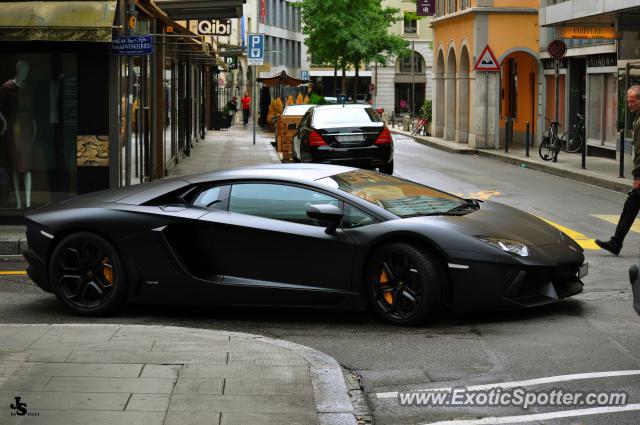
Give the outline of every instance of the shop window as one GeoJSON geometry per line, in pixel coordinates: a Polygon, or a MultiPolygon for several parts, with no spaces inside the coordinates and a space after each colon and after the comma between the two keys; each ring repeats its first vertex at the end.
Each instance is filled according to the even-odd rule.
{"type": "Polygon", "coordinates": [[[77,55],[73,54],[53,54],[49,53],[19,54],[1,53],[0,58],[0,209],[20,209],[32,207],[67,197],[77,193],[77,164],[93,166],[108,164],[108,138],[106,134],[98,134],[77,136],[78,120],[78,109],[77,55]]]}
{"type": "MultiPolygon", "coordinates": [[[[546,83],[546,109],[545,132],[549,125],[549,120],[555,120],[555,74],[545,75],[546,83]]],[[[565,75],[561,74],[558,81],[559,87],[559,101],[558,120],[561,125],[564,125],[565,121],[565,75]]]]}
{"type": "Polygon", "coordinates": [[[616,74],[589,74],[588,79],[588,116],[587,139],[593,143],[603,145],[608,142],[610,144],[616,143],[617,118],[617,78],[616,74]]]}

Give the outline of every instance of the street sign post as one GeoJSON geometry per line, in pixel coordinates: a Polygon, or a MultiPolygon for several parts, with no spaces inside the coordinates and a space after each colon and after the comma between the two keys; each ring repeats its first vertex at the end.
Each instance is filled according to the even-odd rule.
{"type": "MultiPolygon", "coordinates": [[[[559,122],[559,89],[560,67],[560,61],[565,55],[567,51],[567,47],[564,41],[556,39],[548,44],[547,51],[552,58],[555,59],[555,108],[554,121],[559,122]]],[[[557,158],[558,157],[554,156],[553,162],[557,162],[557,158]]]]}
{"type": "Polygon", "coordinates": [[[258,66],[262,66],[264,64],[265,42],[265,35],[263,34],[250,33],[248,36],[248,46],[247,50],[248,58],[248,65],[254,66],[253,79],[252,85],[253,89],[252,103],[253,115],[253,145],[256,144],[256,94],[257,93],[256,88],[258,73],[258,66]]]}
{"type": "Polygon", "coordinates": [[[265,42],[265,34],[248,34],[248,64],[261,66],[264,62],[265,42]]]}
{"type": "Polygon", "coordinates": [[[500,70],[500,67],[496,58],[489,46],[487,45],[478,59],[475,65],[475,71],[495,72],[500,70]]]}

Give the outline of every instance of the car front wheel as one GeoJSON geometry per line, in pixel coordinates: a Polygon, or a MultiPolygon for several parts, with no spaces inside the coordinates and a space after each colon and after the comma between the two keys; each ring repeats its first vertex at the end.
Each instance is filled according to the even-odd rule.
{"type": "Polygon", "coordinates": [[[366,283],[370,299],[376,312],[387,321],[400,325],[415,325],[424,322],[428,316],[435,314],[441,306],[441,299],[443,279],[437,263],[427,252],[412,245],[401,243],[391,243],[376,250],[372,255],[367,263],[366,274],[366,283]]]}
{"type": "Polygon", "coordinates": [[[104,315],[112,312],[124,304],[127,282],[124,265],[116,249],[109,241],[98,235],[86,232],[79,232],[65,237],[57,246],[53,252],[49,266],[49,275],[52,286],[57,297],[62,303],[77,314],[92,316],[104,315]]]}

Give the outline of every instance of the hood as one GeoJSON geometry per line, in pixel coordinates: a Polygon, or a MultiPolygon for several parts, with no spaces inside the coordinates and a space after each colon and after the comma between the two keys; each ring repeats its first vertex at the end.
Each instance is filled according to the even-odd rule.
{"type": "MultiPolygon", "coordinates": [[[[480,209],[461,216],[439,216],[438,218],[450,225],[454,226],[461,232],[470,236],[493,236],[518,241],[530,246],[541,246],[565,242],[559,230],[530,214],[515,208],[498,203],[489,201],[480,203],[480,209]]],[[[425,217],[425,219],[434,217],[425,217]]]]}

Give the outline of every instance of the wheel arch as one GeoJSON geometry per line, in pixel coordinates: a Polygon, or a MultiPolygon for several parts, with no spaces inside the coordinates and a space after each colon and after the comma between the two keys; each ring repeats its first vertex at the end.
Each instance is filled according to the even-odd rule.
{"type": "Polygon", "coordinates": [[[113,246],[125,267],[125,272],[129,285],[127,297],[128,299],[134,296],[139,292],[140,286],[139,278],[137,278],[138,274],[135,268],[125,257],[116,241],[106,233],[101,231],[97,228],[89,225],[84,224],[84,225],[69,226],[57,231],[48,248],[46,255],[46,260],[47,276],[49,279],[49,267],[52,255],[59,244],[67,237],[73,234],[80,233],[93,233],[103,238],[113,245],[113,246]]]}
{"type": "Polygon", "coordinates": [[[404,243],[425,251],[434,258],[439,266],[441,274],[443,278],[443,291],[442,298],[446,306],[449,306],[452,300],[451,277],[448,267],[448,262],[445,252],[433,241],[425,236],[419,234],[408,232],[399,232],[385,235],[371,243],[364,254],[358,276],[359,282],[359,287],[357,290],[366,302],[369,303],[368,295],[366,293],[366,283],[365,281],[366,267],[370,258],[375,251],[382,246],[393,243],[404,243]]]}

